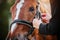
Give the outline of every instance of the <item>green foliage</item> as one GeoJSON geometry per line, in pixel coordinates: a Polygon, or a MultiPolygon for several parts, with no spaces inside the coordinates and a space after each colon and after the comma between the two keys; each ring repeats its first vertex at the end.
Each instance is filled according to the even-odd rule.
{"type": "Polygon", "coordinates": [[[13,5],[15,1],[16,0],[7,0],[7,2],[9,5],[13,5]]]}
{"type": "Polygon", "coordinates": [[[0,40],[5,40],[6,37],[8,32],[9,24],[9,19],[11,16],[10,12],[10,8],[13,4],[15,1],[13,0],[14,1],[10,0],[0,0],[1,1],[0,6],[0,40]]]}

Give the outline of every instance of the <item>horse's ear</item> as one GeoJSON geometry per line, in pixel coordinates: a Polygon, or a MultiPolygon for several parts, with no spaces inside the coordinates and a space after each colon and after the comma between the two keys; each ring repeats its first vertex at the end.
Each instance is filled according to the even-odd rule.
{"type": "Polygon", "coordinates": [[[16,0],[15,3],[17,3],[21,0],[16,0]]]}

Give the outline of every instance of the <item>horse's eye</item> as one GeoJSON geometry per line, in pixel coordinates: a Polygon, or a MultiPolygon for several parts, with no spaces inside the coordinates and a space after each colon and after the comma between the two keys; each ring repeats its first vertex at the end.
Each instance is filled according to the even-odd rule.
{"type": "Polygon", "coordinates": [[[34,10],[34,7],[30,7],[29,10],[31,12],[35,11],[34,10]]]}

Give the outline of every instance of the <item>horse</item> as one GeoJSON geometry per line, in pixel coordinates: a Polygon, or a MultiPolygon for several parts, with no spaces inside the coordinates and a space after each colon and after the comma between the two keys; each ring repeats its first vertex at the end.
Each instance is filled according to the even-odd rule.
{"type": "MultiPolygon", "coordinates": [[[[6,40],[36,40],[34,39],[38,40],[35,35],[36,35],[35,32],[37,33],[35,29],[34,33],[33,30],[34,29],[32,23],[33,20],[35,16],[38,17],[36,16],[38,11],[38,15],[39,14],[38,10],[37,10],[38,6],[39,3],[35,0],[16,0],[14,4],[11,8],[10,11],[11,9],[12,21],[12,22],[10,26],[11,27],[7,37],[6,40]],[[32,31],[32,32],[31,33],[31,31],[32,31]],[[31,35],[30,36],[30,34],[31,34],[31,35]]],[[[39,36],[38,33],[37,35],[39,36]]]]}
{"type": "MultiPolygon", "coordinates": [[[[39,30],[37,28],[33,28],[31,25],[32,25],[31,23],[32,23],[32,22],[36,14],[37,14],[37,9],[36,9],[38,6],[37,6],[37,3],[36,0],[16,0],[15,4],[11,7],[11,12],[12,12],[12,20],[14,21],[12,23],[10,27],[11,27],[11,29],[10,32],[8,33],[7,40],[58,40],[54,38],[57,38],[56,35],[51,35],[51,34],[45,35],[45,34],[41,34],[41,33],[39,33],[39,30]],[[30,33],[30,31],[33,31],[30,33]],[[30,36],[29,34],[31,34],[30,36]],[[29,35],[28,37],[27,35],[29,35]],[[33,29],[35,29],[33,30],[33,29]]],[[[51,17],[50,17],[49,21],[47,21],[45,19],[42,18],[42,19],[39,20],[42,20],[43,23],[49,23],[49,21],[50,21],[51,17]]],[[[43,10],[41,8],[42,12],[46,13],[46,11],[45,10],[43,10]]],[[[37,17],[39,19],[39,17],[38,17],[40,15],[40,12],[39,15],[37,17]]],[[[45,15],[42,15],[42,16],[45,16],[45,15]]],[[[51,16],[50,14],[49,14],[51,16]]],[[[53,2],[52,3],[53,3],[53,2]]],[[[39,4],[39,3],[38,4],[39,4]]],[[[41,4],[40,4],[41,5],[41,4]]],[[[50,9],[51,10],[51,9],[50,9]]],[[[39,11],[39,10],[38,10],[39,11]]],[[[40,21],[41,22],[41,21],[40,21]]],[[[33,25],[34,26],[34,25],[33,25]]],[[[37,26],[36,26],[37,27],[37,26]]]]}

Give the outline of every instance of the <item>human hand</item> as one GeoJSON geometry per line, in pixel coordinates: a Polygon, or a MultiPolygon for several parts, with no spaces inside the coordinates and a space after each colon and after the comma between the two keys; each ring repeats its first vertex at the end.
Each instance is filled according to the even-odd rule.
{"type": "Polygon", "coordinates": [[[42,23],[41,19],[36,18],[34,19],[33,20],[33,27],[37,28],[38,30],[41,23],[42,23]]]}

